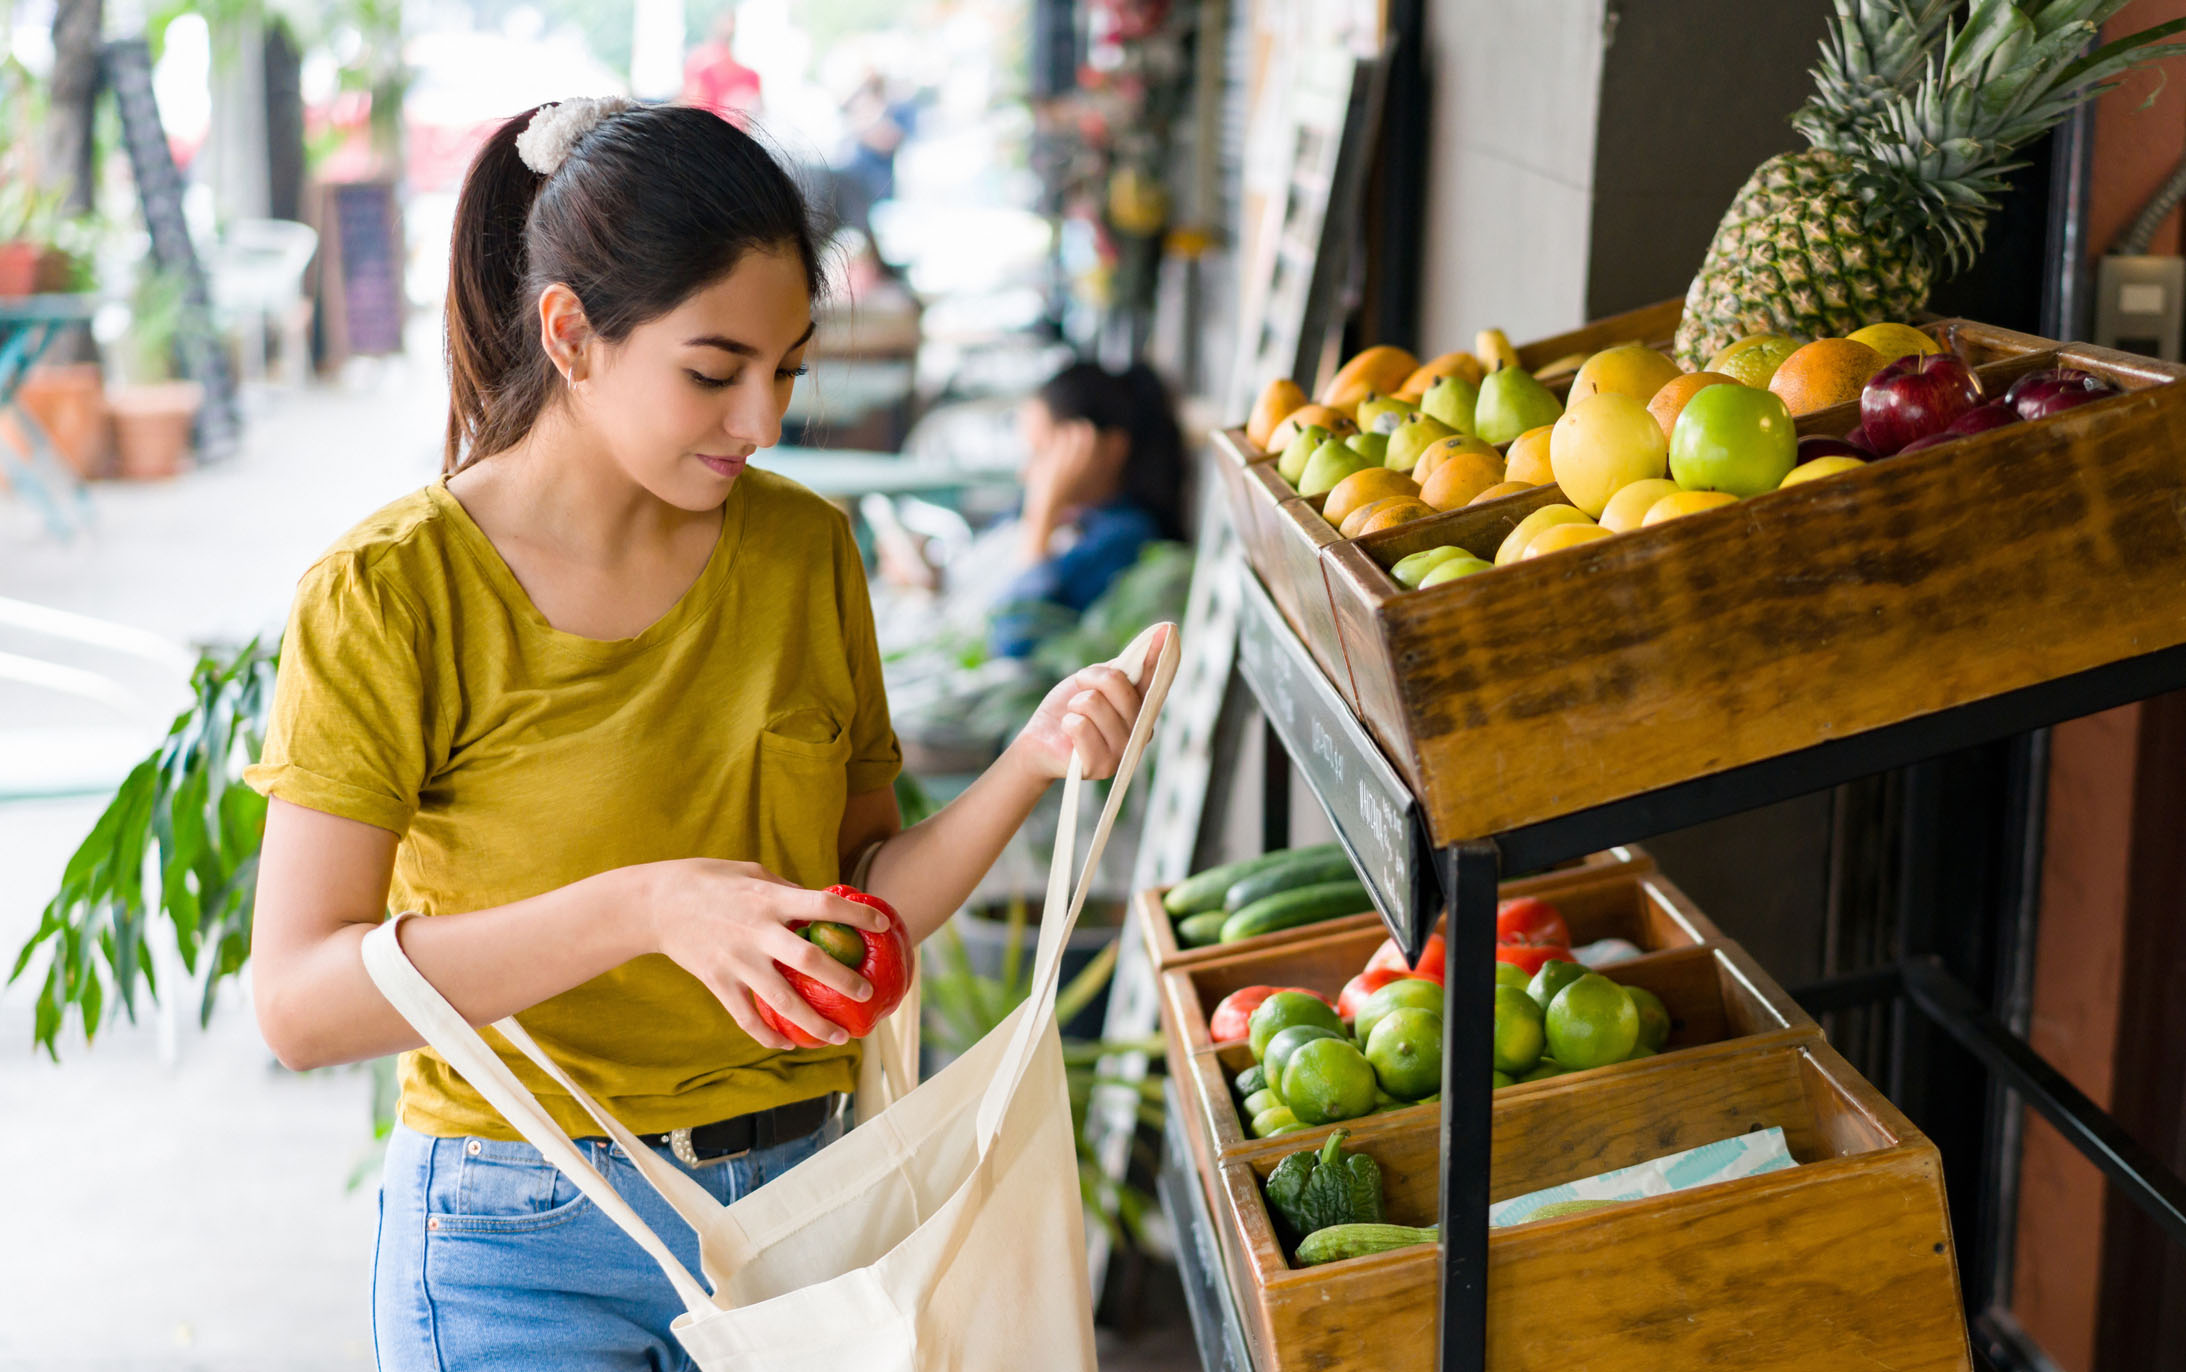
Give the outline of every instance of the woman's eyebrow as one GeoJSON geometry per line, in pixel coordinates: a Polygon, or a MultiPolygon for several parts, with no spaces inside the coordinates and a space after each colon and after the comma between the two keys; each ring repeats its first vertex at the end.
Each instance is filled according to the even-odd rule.
{"type": "MultiPolygon", "coordinates": [[[[686,346],[710,346],[742,357],[755,358],[760,357],[760,350],[750,344],[724,336],[710,334],[685,339],[686,346]]],[[[804,332],[792,343],[787,351],[792,351],[802,346],[812,338],[816,330],[816,320],[808,324],[804,332]]]]}

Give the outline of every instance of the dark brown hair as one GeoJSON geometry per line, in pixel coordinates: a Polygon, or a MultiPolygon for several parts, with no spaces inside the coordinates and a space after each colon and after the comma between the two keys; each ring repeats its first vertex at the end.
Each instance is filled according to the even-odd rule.
{"type": "Polygon", "coordinates": [[[507,449],[525,436],[555,393],[556,371],[538,341],[534,305],[547,285],[560,281],[574,292],[595,335],[613,344],[727,273],[750,251],[795,250],[815,297],[822,284],[818,234],[793,179],[751,135],[707,109],[652,104],[612,113],[581,136],[553,175],[541,177],[522,161],[515,142],[540,106],[502,124],[481,149],[466,175],[454,219],[445,332],[451,394],[443,470],[507,449]]]}
{"type": "Polygon", "coordinates": [[[1183,438],[1169,390],[1159,375],[1146,363],[1135,363],[1122,373],[1111,373],[1094,361],[1077,361],[1066,366],[1041,387],[1036,396],[1057,422],[1088,421],[1098,430],[1121,430],[1129,443],[1117,494],[1154,518],[1161,538],[1183,539],[1183,489],[1186,461],[1183,438]]]}

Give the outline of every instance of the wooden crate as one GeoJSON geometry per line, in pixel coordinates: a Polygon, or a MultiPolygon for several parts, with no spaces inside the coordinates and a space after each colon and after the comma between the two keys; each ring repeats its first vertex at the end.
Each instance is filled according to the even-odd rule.
{"type": "MultiPolygon", "coordinates": [[[[1424,591],[1403,591],[1386,570],[1408,552],[1451,542],[1491,556],[1515,513],[1556,497],[1540,490],[1327,547],[1323,566],[1361,718],[1418,796],[1437,845],[1496,833],[2186,642],[2186,387],[2170,385],[2186,368],[2080,345],[2057,346],[1964,320],[1923,326],[1970,357],[1992,391],[2034,367],[2060,362],[2106,375],[2130,391],[2036,423],[2017,425],[1424,591]],[[1492,786],[1481,784],[1477,759],[1503,759],[1492,786]]],[[[1852,406],[1803,417],[1801,431],[1842,432],[1857,420],[1852,406]]]]}
{"type": "MultiPolygon", "coordinates": [[[[1770,1126],[1782,1128],[1798,1167],[1492,1232],[1489,1242],[1487,1362],[1495,1372],[1608,1372],[1719,1368],[1750,1372],[1941,1372],[1971,1367],[1938,1155],[1932,1144],[1824,1043],[1811,1039],[1752,1042],[1731,1053],[1653,1059],[1639,1071],[1579,1074],[1496,1096],[1490,1190],[1497,1201],[1770,1126]]],[[[1289,1147],[1222,1161],[1216,1179],[1216,1226],[1256,1367],[1266,1372],[1353,1366],[1407,1372],[1434,1366],[1440,1248],[1431,1244],[1309,1268],[1293,1268],[1266,1208],[1260,1185],[1289,1147]]],[[[1391,1221],[1427,1225],[1437,1218],[1440,1157],[1433,1121],[1359,1136],[1354,1145],[1380,1162],[1391,1221]]]]}
{"type": "MultiPolygon", "coordinates": [[[[1735,1050],[1756,1038],[1805,1038],[1820,1034],[1813,1021],[1735,944],[1711,944],[1669,949],[1603,969],[1613,980],[1656,992],[1674,1021],[1666,1049],[1658,1056],[1505,1087],[1494,1093],[1498,1106],[1572,1078],[1646,1074],[1665,1062],[1735,1050]]],[[[1216,1160],[1291,1152],[1341,1126],[1363,1137],[1412,1128],[1439,1119],[1440,1106],[1431,1102],[1269,1139],[1249,1138],[1230,1084],[1253,1060],[1248,1044],[1236,1042],[1169,1052],[1173,1064],[1181,1057],[1180,1092],[1193,1115],[1192,1128],[1206,1142],[1206,1156],[1216,1160]]],[[[1212,965],[1166,973],[1163,990],[1165,1012],[1182,1021],[1199,993],[1191,983],[1216,980],[1221,971],[1212,965]]],[[[1242,984],[1316,985],[1313,980],[1253,977],[1242,984]]],[[[1328,957],[1328,950],[1315,950],[1316,959],[1328,957]]]]}
{"type": "MultiPolygon", "coordinates": [[[[1177,943],[1174,925],[1160,901],[1169,889],[1168,885],[1141,891],[1132,902],[1134,921],[1156,971],[1228,957],[1243,952],[1254,952],[1326,933],[1381,926],[1380,915],[1372,910],[1225,944],[1186,948],[1177,943]]],[[[1499,886],[1500,898],[1546,893],[1577,881],[1588,881],[1609,871],[1652,871],[1653,859],[1635,844],[1601,851],[1544,872],[1507,881],[1499,886]]]]}

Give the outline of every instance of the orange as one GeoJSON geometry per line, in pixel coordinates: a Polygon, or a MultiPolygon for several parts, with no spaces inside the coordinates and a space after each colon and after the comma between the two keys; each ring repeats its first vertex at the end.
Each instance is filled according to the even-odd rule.
{"type": "Polygon", "coordinates": [[[1552,424],[1528,429],[1512,440],[1507,453],[1505,479],[1513,481],[1525,481],[1533,486],[1553,484],[1554,479],[1550,461],[1550,436],[1554,428],[1552,424]]]}
{"type": "Polygon", "coordinates": [[[1460,451],[1438,465],[1427,478],[1418,495],[1425,503],[1438,511],[1454,510],[1470,503],[1484,491],[1505,482],[1504,461],[1490,449],[1486,454],[1469,450],[1460,451]]]}
{"type": "Polygon", "coordinates": [[[1676,420],[1694,394],[1710,385],[1723,384],[1740,384],[1733,378],[1719,373],[1703,371],[1681,374],[1662,385],[1645,406],[1661,426],[1666,439],[1671,436],[1676,420]]]}
{"type": "Polygon", "coordinates": [[[1301,430],[1312,425],[1319,425],[1327,429],[1333,438],[1341,438],[1357,431],[1357,425],[1350,416],[1324,405],[1308,404],[1302,406],[1283,418],[1271,432],[1266,451],[1279,453],[1285,451],[1301,430]]]}
{"type": "Polygon", "coordinates": [[[1347,538],[1355,538],[1361,535],[1368,521],[1379,515],[1382,511],[1403,503],[1417,503],[1415,498],[1399,494],[1381,497],[1351,510],[1337,526],[1340,534],[1347,538]]]}
{"type": "Polygon", "coordinates": [[[1392,393],[1399,389],[1419,366],[1418,360],[1409,352],[1399,347],[1383,345],[1366,349],[1346,362],[1329,381],[1318,397],[1321,403],[1340,409],[1353,406],[1370,391],[1392,393]]]}
{"type": "Polygon", "coordinates": [[[1362,536],[1431,516],[1437,512],[1434,508],[1415,498],[1398,497],[1373,513],[1360,527],[1357,536],[1362,536]]]}
{"type": "Polygon", "coordinates": [[[1247,436],[1256,447],[1269,452],[1272,435],[1281,421],[1308,403],[1308,397],[1297,383],[1287,378],[1280,378],[1269,383],[1257,401],[1246,426],[1247,436]]]}
{"type": "Polygon", "coordinates": [[[1769,379],[1768,389],[1779,397],[1794,416],[1858,400],[1864,385],[1886,363],[1881,355],[1867,345],[1843,338],[1826,338],[1804,345],[1787,356],[1769,379]]]}
{"type": "Polygon", "coordinates": [[[1480,505],[1535,489],[1534,483],[1507,480],[1480,492],[1469,501],[1467,505],[1480,505]]]}
{"type": "Polygon", "coordinates": [[[1384,467],[1376,467],[1363,470],[1342,479],[1327,494],[1322,516],[1331,524],[1340,526],[1352,512],[1383,498],[1399,496],[1418,496],[1419,489],[1407,474],[1384,467]]]}

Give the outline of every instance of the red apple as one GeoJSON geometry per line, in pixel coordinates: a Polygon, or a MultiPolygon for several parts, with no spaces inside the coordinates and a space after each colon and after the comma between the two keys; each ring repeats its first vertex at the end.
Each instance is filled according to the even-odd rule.
{"type": "Polygon", "coordinates": [[[1855,455],[1870,457],[1876,455],[1874,446],[1867,436],[1864,427],[1857,426],[1843,435],[1843,441],[1852,445],[1858,450],[1855,455]]]}
{"type": "Polygon", "coordinates": [[[1980,405],[1960,416],[1944,433],[1950,436],[1970,435],[2021,422],[2019,412],[2006,400],[1997,400],[1980,405]]]}
{"type": "Polygon", "coordinates": [[[2022,378],[2007,392],[2006,397],[2021,418],[2031,421],[2118,393],[2118,388],[2105,379],[2077,369],[2060,368],[2022,378]]]}
{"type": "Polygon", "coordinates": [[[1799,438],[1796,445],[1795,463],[1801,465],[1818,458],[1829,456],[1847,456],[1866,461],[1875,456],[1870,450],[1847,439],[1820,434],[1809,434],[1799,438]]]}
{"type": "Polygon", "coordinates": [[[1861,397],[1861,427],[1879,455],[1895,454],[1918,440],[1940,433],[1983,400],[1980,386],[1967,364],[1953,353],[1911,354],[1885,366],[1867,383],[1861,397]]]}
{"type": "Polygon", "coordinates": [[[1915,440],[1897,451],[1893,456],[1901,456],[1908,455],[1958,439],[1964,435],[1945,432],[1928,435],[1915,440]]]}

